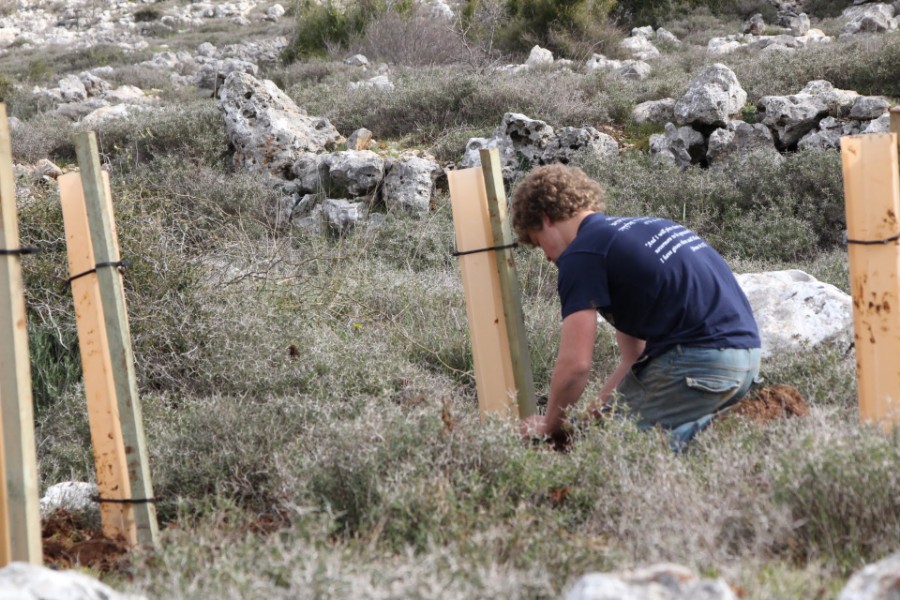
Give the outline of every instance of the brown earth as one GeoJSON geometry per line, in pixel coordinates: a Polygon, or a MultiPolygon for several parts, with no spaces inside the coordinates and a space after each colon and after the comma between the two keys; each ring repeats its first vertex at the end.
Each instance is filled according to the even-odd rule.
{"type": "Polygon", "coordinates": [[[750,394],[742,400],[730,411],[729,415],[738,415],[759,422],[767,422],[782,418],[786,418],[798,416],[806,416],[809,412],[809,405],[796,388],[789,385],[777,385],[764,387],[750,394]]]}
{"type": "Polygon", "coordinates": [[[130,565],[128,545],[122,540],[110,540],[98,529],[86,526],[65,510],[59,510],[43,520],[42,527],[43,559],[46,566],[59,569],[67,569],[77,566],[86,567],[103,573],[127,571],[130,565]]]}

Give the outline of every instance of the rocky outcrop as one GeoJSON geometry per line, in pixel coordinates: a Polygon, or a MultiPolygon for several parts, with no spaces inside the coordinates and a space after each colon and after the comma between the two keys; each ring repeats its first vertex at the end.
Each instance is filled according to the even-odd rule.
{"type": "Polygon", "coordinates": [[[442,175],[442,171],[433,157],[419,153],[407,153],[391,162],[388,173],[384,180],[383,196],[386,208],[390,211],[402,211],[416,215],[421,215],[428,212],[434,198],[436,181],[442,175]]]}
{"type": "Polygon", "coordinates": [[[747,94],[741,86],[732,70],[724,64],[717,63],[703,69],[692,79],[686,92],[675,104],[674,111],[676,122],[680,124],[695,124],[722,126],[734,115],[740,112],[747,99],[747,94]]]}
{"type": "Polygon", "coordinates": [[[717,129],[711,133],[708,139],[706,159],[711,165],[725,161],[734,156],[747,156],[752,155],[756,158],[766,157],[775,160],[783,160],[783,156],[776,150],[772,134],[766,126],[758,123],[752,125],[739,120],[728,122],[727,127],[717,129]]]}
{"type": "Polygon", "coordinates": [[[568,163],[576,152],[586,152],[605,159],[618,155],[618,144],[612,137],[591,127],[578,128],[566,127],[556,131],[544,121],[533,119],[519,113],[506,113],[501,123],[491,138],[471,138],[467,143],[465,153],[460,163],[460,167],[467,168],[481,165],[479,150],[486,148],[498,148],[505,179],[511,180],[519,173],[535,166],[560,162],[568,163]]]}
{"type": "Polygon", "coordinates": [[[883,3],[870,3],[868,4],[850,6],[843,11],[842,17],[847,20],[841,31],[841,36],[861,33],[879,33],[897,29],[897,23],[894,17],[895,13],[894,5],[883,3]]]}
{"type": "Polygon", "coordinates": [[[651,123],[658,124],[674,121],[675,117],[674,110],[675,100],[671,98],[664,98],[666,99],[647,101],[636,105],[632,111],[632,120],[639,124],[651,123]]]}
{"type": "Polygon", "coordinates": [[[649,141],[651,155],[660,158],[671,160],[680,166],[685,167],[702,160],[705,154],[705,141],[703,135],[698,131],[688,126],[677,127],[671,123],[666,123],[664,134],[652,134],[649,141]]]}
{"type": "Polygon", "coordinates": [[[334,150],[344,139],[327,119],[309,116],[272,82],[268,80],[261,81],[248,74],[235,72],[226,77],[218,104],[224,115],[227,139],[233,150],[233,161],[235,168],[257,172],[266,172],[283,179],[293,179],[293,165],[301,155],[334,150]]]}

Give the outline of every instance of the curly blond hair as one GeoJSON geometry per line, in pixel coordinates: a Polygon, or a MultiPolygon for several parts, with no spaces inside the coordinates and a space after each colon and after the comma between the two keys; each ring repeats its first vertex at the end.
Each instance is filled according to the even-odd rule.
{"type": "Polygon", "coordinates": [[[511,212],[512,224],[520,243],[531,246],[529,231],[543,229],[542,216],[544,213],[553,222],[564,220],[584,210],[597,211],[604,211],[603,191],[599,183],[586,175],[580,168],[557,164],[536,167],[520,182],[514,191],[511,201],[511,212]]]}

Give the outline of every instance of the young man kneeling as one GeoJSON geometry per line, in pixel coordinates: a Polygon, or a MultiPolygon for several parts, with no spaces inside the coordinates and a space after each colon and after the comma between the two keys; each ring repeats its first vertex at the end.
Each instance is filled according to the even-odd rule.
{"type": "Polygon", "coordinates": [[[597,414],[613,397],[627,408],[642,430],[659,426],[668,432],[673,449],[679,450],[718,414],[741,399],[758,376],[760,364],[760,338],[749,302],[723,258],[699,236],[683,226],[662,218],[606,216],[601,186],[578,168],[551,164],[532,170],[516,188],[512,197],[512,224],[521,243],[539,247],[558,268],[558,287],[563,319],[558,357],[552,375],[546,413],[523,421],[523,435],[554,436],[562,429],[565,409],[577,402],[585,389],[591,368],[598,313],[615,328],[621,361],[604,385],[592,409],[597,414]]]}

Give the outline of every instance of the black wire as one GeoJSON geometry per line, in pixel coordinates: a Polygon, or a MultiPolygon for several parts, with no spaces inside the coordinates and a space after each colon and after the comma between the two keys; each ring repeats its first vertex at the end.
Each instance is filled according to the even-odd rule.
{"type": "Polygon", "coordinates": [[[474,250],[464,251],[455,251],[450,254],[456,257],[471,254],[490,251],[495,250],[499,250],[503,249],[514,248],[518,246],[518,243],[514,243],[498,246],[483,248],[474,250]]]}
{"type": "Polygon", "coordinates": [[[91,269],[70,277],[64,281],[64,286],[68,286],[75,280],[90,274],[97,272],[97,269],[105,267],[127,267],[131,265],[130,260],[122,260],[118,261],[113,261],[98,263],[91,269]]]}
{"type": "Polygon", "coordinates": [[[887,244],[894,241],[900,240],[900,234],[884,239],[880,240],[859,240],[847,239],[846,244],[868,245],[882,245],[887,244]]]}
{"type": "Polygon", "coordinates": [[[37,247],[24,247],[16,249],[0,249],[0,256],[18,256],[36,254],[41,253],[43,250],[37,247]]]}

